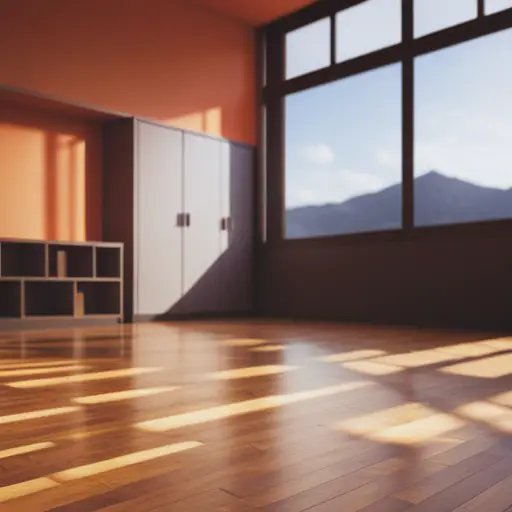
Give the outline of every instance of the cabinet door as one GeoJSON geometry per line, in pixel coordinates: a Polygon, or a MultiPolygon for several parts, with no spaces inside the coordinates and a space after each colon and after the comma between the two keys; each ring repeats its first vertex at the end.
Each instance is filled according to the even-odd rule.
{"type": "Polygon", "coordinates": [[[138,122],[136,134],[137,139],[136,226],[137,273],[135,277],[138,285],[136,314],[156,316],[175,312],[182,295],[182,243],[183,229],[178,226],[177,215],[182,212],[183,140],[182,132],[144,122],[138,122]]]}
{"type": "Polygon", "coordinates": [[[231,220],[227,224],[227,230],[222,232],[222,303],[222,307],[225,312],[248,312],[252,310],[253,302],[254,214],[254,154],[251,148],[223,141],[221,163],[221,182],[222,216],[231,220]]]}
{"type": "Polygon", "coordinates": [[[220,223],[221,219],[220,196],[220,141],[200,135],[184,134],[184,210],[190,217],[189,225],[184,229],[184,290],[182,302],[184,313],[212,312],[218,310],[220,278],[220,223]]]}

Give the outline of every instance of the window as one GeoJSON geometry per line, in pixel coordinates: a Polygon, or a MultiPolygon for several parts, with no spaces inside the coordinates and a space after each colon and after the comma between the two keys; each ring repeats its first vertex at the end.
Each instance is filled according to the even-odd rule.
{"type": "Polygon", "coordinates": [[[485,0],[485,14],[491,14],[508,9],[512,8],[512,0],[485,0]]]}
{"type": "Polygon", "coordinates": [[[471,20],[476,18],[478,14],[477,0],[414,0],[414,36],[419,37],[457,25],[471,20]]]}
{"type": "Polygon", "coordinates": [[[423,226],[512,218],[512,104],[511,100],[512,80],[511,54],[512,50],[512,29],[504,31],[417,58],[415,76],[415,225],[423,226]]]}
{"type": "Polygon", "coordinates": [[[331,52],[330,48],[331,30],[330,19],[326,18],[291,32],[286,35],[286,79],[293,78],[331,65],[331,52]]]}
{"type": "Polygon", "coordinates": [[[341,62],[400,43],[402,37],[402,27],[401,23],[402,4],[401,0],[368,0],[360,4],[342,11],[336,15],[336,61],[341,62]]]}
{"type": "Polygon", "coordinates": [[[401,64],[395,64],[333,83],[287,96],[286,101],[285,173],[286,189],[286,238],[305,238],[401,228],[402,195],[401,180],[402,171],[401,144],[401,64]]]}

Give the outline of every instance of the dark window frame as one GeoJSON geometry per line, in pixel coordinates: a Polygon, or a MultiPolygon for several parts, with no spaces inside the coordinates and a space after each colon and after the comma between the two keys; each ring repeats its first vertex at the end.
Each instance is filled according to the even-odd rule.
{"type": "Polygon", "coordinates": [[[349,60],[337,63],[335,57],[336,29],[335,16],[340,11],[357,5],[367,0],[321,0],[301,10],[272,22],[259,30],[259,34],[265,41],[266,84],[259,82],[261,107],[266,109],[266,151],[261,155],[266,165],[260,165],[260,173],[265,172],[266,192],[262,204],[266,214],[266,243],[273,245],[352,242],[371,242],[405,240],[436,234],[454,236],[471,233],[479,234],[512,229],[512,219],[497,220],[427,227],[414,227],[414,61],[416,57],[447,48],[464,42],[512,28],[512,8],[489,15],[484,15],[484,0],[476,0],[478,7],[478,17],[465,23],[414,39],[413,0],[402,0],[402,43],[349,60]],[[402,62],[402,186],[403,208],[401,229],[289,240],[285,238],[285,132],[284,99],[287,95],[333,82],[388,65],[402,62]],[[287,33],[326,17],[331,17],[331,65],[285,81],[285,42],[287,33]]]}

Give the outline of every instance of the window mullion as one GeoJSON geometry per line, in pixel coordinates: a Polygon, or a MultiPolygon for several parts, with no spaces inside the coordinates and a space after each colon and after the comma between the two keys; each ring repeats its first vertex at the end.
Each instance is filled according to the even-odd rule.
{"type": "Polygon", "coordinates": [[[481,18],[485,16],[485,5],[484,7],[485,0],[477,0],[478,4],[478,17],[481,18]]]}
{"type": "MultiPolygon", "coordinates": [[[[413,229],[414,225],[414,61],[412,52],[406,51],[402,68],[402,187],[402,220],[403,228],[407,231],[413,229]]],[[[402,36],[405,48],[410,48],[414,37],[413,30],[414,21],[413,4],[412,0],[402,0],[402,36]]]]}
{"type": "Polygon", "coordinates": [[[331,28],[330,39],[330,49],[331,61],[331,65],[335,65],[336,63],[336,15],[332,15],[330,19],[331,28]]]}

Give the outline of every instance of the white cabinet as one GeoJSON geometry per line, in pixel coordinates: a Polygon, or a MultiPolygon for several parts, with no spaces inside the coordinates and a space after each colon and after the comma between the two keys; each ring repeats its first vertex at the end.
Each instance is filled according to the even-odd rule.
{"type": "Polygon", "coordinates": [[[221,151],[221,204],[222,216],[225,220],[226,229],[222,231],[221,239],[222,263],[221,273],[222,277],[221,310],[232,312],[247,312],[252,309],[253,295],[253,275],[254,247],[253,238],[255,217],[254,212],[254,189],[253,160],[254,154],[251,148],[245,146],[224,142],[221,151]]]}
{"type": "Polygon", "coordinates": [[[184,244],[183,251],[183,313],[216,311],[218,309],[220,277],[219,261],[221,250],[221,240],[220,155],[221,144],[218,140],[204,136],[186,133],[184,141],[184,199],[185,227],[183,233],[184,244]]]}
{"type": "Polygon", "coordinates": [[[183,144],[183,136],[182,132],[161,127],[152,123],[138,122],[135,127],[137,168],[136,177],[136,208],[138,213],[136,219],[137,282],[136,313],[140,315],[158,315],[167,313],[173,310],[182,298],[182,228],[178,226],[177,215],[182,212],[183,164],[182,148],[183,144]]]}
{"type": "Polygon", "coordinates": [[[252,148],[208,136],[186,132],[155,123],[134,119],[124,119],[106,126],[104,136],[105,165],[104,174],[105,203],[109,207],[104,216],[104,239],[124,242],[125,246],[125,309],[127,319],[165,319],[184,314],[249,312],[252,307],[253,231],[254,208],[253,193],[254,169],[252,148]]]}

